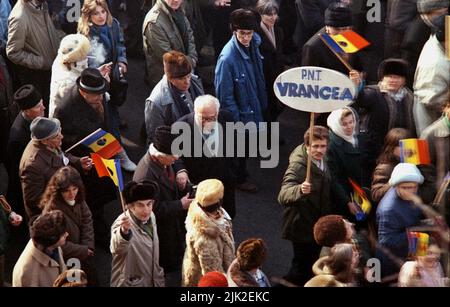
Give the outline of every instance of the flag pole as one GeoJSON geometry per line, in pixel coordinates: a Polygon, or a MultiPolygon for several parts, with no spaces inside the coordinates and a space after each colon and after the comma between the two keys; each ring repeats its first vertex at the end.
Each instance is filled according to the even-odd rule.
{"type": "MultiPolygon", "coordinates": [[[[311,112],[310,115],[310,126],[309,131],[310,129],[309,138],[309,145],[311,149],[311,146],[313,141],[314,123],[314,112],[311,112]]],[[[311,153],[308,153],[307,165],[306,182],[311,183],[311,168],[312,158],[311,153]]]]}
{"type": "Polygon", "coordinates": [[[83,142],[90,137],[95,134],[102,130],[100,127],[99,129],[98,129],[81,140],[66,150],[65,149],[65,153],[67,153],[73,149],[74,148],[81,144],[83,142]]]}
{"type": "Polygon", "coordinates": [[[343,64],[344,64],[349,71],[350,71],[354,70],[352,66],[337,52],[331,47],[321,35],[322,34],[318,34],[323,43],[325,44],[342,63],[343,64]]]}
{"type": "Polygon", "coordinates": [[[126,210],[125,202],[123,196],[122,191],[121,193],[120,189],[118,189],[119,191],[120,200],[123,212],[127,211],[126,210]]]}

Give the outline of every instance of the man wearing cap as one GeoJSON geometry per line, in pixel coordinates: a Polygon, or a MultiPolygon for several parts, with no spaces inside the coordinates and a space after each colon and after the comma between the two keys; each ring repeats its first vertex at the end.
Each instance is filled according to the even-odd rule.
{"type": "Polygon", "coordinates": [[[403,128],[409,131],[413,137],[415,134],[415,122],[413,114],[413,102],[414,98],[412,93],[405,85],[409,67],[408,63],[404,60],[391,58],[383,61],[379,66],[379,83],[376,85],[367,85],[358,95],[355,106],[359,107],[359,111],[364,114],[361,119],[360,130],[360,146],[362,154],[362,167],[363,171],[362,178],[366,180],[371,177],[376,165],[376,160],[381,152],[384,139],[389,130],[395,128],[403,128]]]}
{"type": "Polygon", "coordinates": [[[405,261],[408,254],[408,246],[407,229],[418,225],[422,217],[422,213],[420,209],[414,205],[413,201],[418,191],[419,184],[423,184],[424,178],[416,166],[408,163],[398,163],[393,171],[389,183],[392,187],[381,200],[376,211],[376,220],[378,228],[378,242],[382,248],[377,248],[376,252],[376,256],[381,262],[381,273],[383,278],[399,272],[401,263],[397,264],[395,260],[400,260],[405,261]]]}
{"type": "Polygon", "coordinates": [[[193,32],[189,22],[182,8],[183,0],[157,0],[154,5],[145,17],[142,30],[144,45],[144,51],[146,63],[146,80],[151,89],[160,81],[164,73],[162,60],[164,53],[174,50],[181,52],[186,55],[192,67],[195,68],[198,59],[193,32]]]}
{"type": "Polygon", "coordinates": [[[7,146],[9,183],[10,187],[8,191],[9,200],[13,201],[16,205],[20,213],[24,213],[22,208],[23,204],[20,181],[19,176],[18,176],[20,160],[27,145],[31,141],[30,124],[36,117],[43,116],[45,108],[42,98],[40,94],[33,85],[29,84],[19,88],[14,95],[14,101],[19,107],[21,111],[16,117],[11,128],[7,146]]]}
{"type": "Polygon", "coordinates": [[[22,188],[25,209],[27,216],[30,220],[35,216],[40,214],[42,210],[38,205],[48,183],[53,174],[61,167],[71,164],[75,166],[81,171],[89,171],[92,167],[92,160],[87,156],[80,158],[74,156],[70,154],[65,155],[61,150],[62,141],[63,137],[59,120],[54,118],[50,119],[43,117],[37,117],[31,123],[30,127],[32,140],[27,145],[20,161],[19,172],[22,188]]]}
{"type": "Polygon", "coordinates": [[[187,211],[192,200],[186,192],[187,188],[186,184],[180,186],[176,181],[176,175],[172,166],[173,162],[179,157],[172,155],[171,147],[174,137],[169,126],[161,126],[156,129],[154,139],[147,152],[139,163],[132,179],[137,182],[141,182],[147,180],[155,181],[159,187],[159,195],[154,210],[158,227],[158,232],[160,247],[160,264],[163,268],[165,273],[166,286],[181,286],[181,266],[184,253],[185,233],[186,235],[184,223],[187,211]]]}
{"type": "Polygon", "coordinates": [[[192,73],[192,67],[188,59],[183,53],[174,50],[164,54],[163,59],[165,75],[154,88],[145,103],[145,123],[147,135],[147,144],[152,143],[154,137],[155,129],[162,125],[170,125],[183,116],[193,112],[193,103],[197,97],[204,94],[203,86],[200,79],[192,73]]]}
{"type": "Polygon", "coordinates": [[[228,214],[221,206],[221,201],[224,195],[224,187],[220,180],[214,179],[208,179],[199,183],[196,194],[195,199],[190,206],[186,220],[186,249],[183,264],[183,278],[182,285],[189,287],[197,286],[201,277],[211,271],[226,272],[234,259],[235,245],[232,229],[231,219],[228,214]]]}
{"type": "MultiPolygon", "coordinates": [[[[68,148],[93,132],[100,128],[113,134],[118,141],[121,142],[119,127],[119,123],[113,120],[111,113],[109,102],[107,102],[104,94],[108,91],[109,85],[97,68],[86,68],[81,72],[81,76],[76,81],[76,83],[61,100],[60,105],[55,108],[54,117],[60,119],[65,137],[63,143],[63,148],[68,148]]],[[[129,158],[123,149],[117,156],[121,161],[121,167],[127,171],[132,172],[135,170],[136,166],[129,158]]],[[[74,152],[82,152],[83,155],[89,153],[87,148],[79,145],[74,152]]]]}
{"type": "MultiPolygon", "coordinates": [[[[259,35],[254,31],[258,28],[257,13],[244,9],[237,9],[232,12],[230,18],[230,26],[233,32],[232,37],[223,49],[219,56],[215,71],[215,79],[214,83],[217,97],[221,104],[221,108],[228,111],[232,114],[234,122],[253,123],[258,124],[264,120],[268,104],[268,100],[263,69],[262,56],[259,50],[261,39],[259,35]]],[[[248,181],[249,176],[246,163],[246,158],[238,158],[237,177],[237,188],[249,192],[257,192],[258,188],[255,184],[248,181]]],[[[246,138],[246,145],[249,141],[249,133],[255,134],[258,131],[244,131],[246,138]]]]}
{"type": "Polygon", "coordinates": [[[158,196],[158,186],[155,182],[146,180],[140,183],[132,181],[126,184],[123,191],[123,196],[128,209],[116,219],[111,228],[111,239],[110,250],[112,255],[111,276],[111,287],[164,287],[164,272],[159,263],[159,241],[155,216],[152,211],[158,196]]]}

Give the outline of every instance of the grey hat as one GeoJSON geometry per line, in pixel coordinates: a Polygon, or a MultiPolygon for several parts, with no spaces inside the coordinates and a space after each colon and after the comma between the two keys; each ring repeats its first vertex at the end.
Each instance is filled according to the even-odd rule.
{"type": "Polygon", "coordinates": [[[417,9],[420,14],[426,14],[438,9],[444,8],[448,8],[450,4],[450,0],[418,0],[417,3],[417,9]]]}
{"type": "Polygon", "coordinates": [[[61,128],[60,122],[57,118],[36,117],[32,122],[30,126],[31,134],[32,139],[40,141],[48,139],[53,137],[59,133],[61,128]]]}

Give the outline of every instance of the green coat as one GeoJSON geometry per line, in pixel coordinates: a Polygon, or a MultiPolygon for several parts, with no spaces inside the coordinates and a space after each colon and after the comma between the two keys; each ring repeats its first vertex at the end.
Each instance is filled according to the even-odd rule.
{"type": "Polygon", "coordinates": [[[143,25],[143,31],[144,51],[146,62],[147,74],[147,81],[151,88],[152,88],[160,81],[164,74],[163,63],[163,57],[164,53],[174,50],[181,52],[187,56],[190,61],[193,68],[195,68],[198,59],[192,30],[188,18],[184,18],[187,28],[188,42],[188,46],[184,46],[182,37],[167,7],[164,5],[163,0],[158,0],[146,16],[143,25]]]}
{"type": "Polygon", "coordinates": [[[310,243],[314,242],[313,233],[313,227],[317,220],[322,216],[330,214],[333,212],[329,199],[331,184],[331,176],[327,165],[324,171],[320,170],[313,162],[311,170],[312,190],[308,195],[302,194],[300,186],[306,179],[307,159],[306,148],[303,144],[294,149],[289,158],[289,165],[284,175],[281,189],[278,196],[278,202],[284,207],[284,211],[282,223],[282,238],[298,243],[310,243]]]}

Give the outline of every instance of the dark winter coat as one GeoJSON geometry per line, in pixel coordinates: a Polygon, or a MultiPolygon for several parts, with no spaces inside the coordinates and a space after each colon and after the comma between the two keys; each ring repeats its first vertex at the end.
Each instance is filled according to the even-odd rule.
{"type": "Polygon", "coordinates": [[[284,175],[282,185],[278,197],[278,202],[284,207],[284,211],[282,223],[282,238],[298,243],[311,243],[315,242],[313,236],[313,227],[319,218],[334,212],[333,207],[330,201],[330,192],[332,181],[330,172],[327,165],[324,171],[320,170],[313,162],[311,165],[311,193],[307,195],[301,192],[301,184],[306,180],[307,161],[306,146],[303,144],[294,149],[289,158],[289,165],[284,175]]]}
{"type": "Polygon", "coordinates": [[[327,151],[328,163],[335,187],[332,198],[338,213],[345,216],[350,216],[350,212],[348,210],[347,203],[351,201],[350,194],[354,191],[348,180],[350,178],[358,184],[361,185],[362,180],[361,167],[361,154],[358,147],[353,147],[353,145],[330,131],[330,139],[328,149],[327,151]]]}
{"type": "MultiPolygon", "coordinates": [[[[186,230],[185,232],[184,222],[186,217],[187,211],[183,209],[180,198],[185,195],[180,195],[176,182],[170,182],[165,168],[157,162],[152,160],[148,151],[140,161],[134,173],[133,180],[139,182],[145,180],[152,180],[158,183],[159,189],[159,197],[157,202],[153,209],[156,219],[159,240],[160,258],[159,264],[163,267],[165,273],[173,272],[181,268],[182,261],[184,253],[185,239],[186,230]]],[[[175,174],[171,166],[170,168],[174,179],[175,174]]]]}
{"type": "MultiPolygon", "coordinates": [[[[223,207],[232,218],[235,216],[235,203],[234,192],[236,181],[235,175],[236,163],[236,159],[232,157],[207,157],[203,155],[202,157],[194,157],[194,148],[191,148],[191,153],[190,157],[183,156],[175,162],[174,167],[176,172],[185,169],[188,171],[189,179],[193,184],[197,184],[206,179],[215,178],[221,180],[224,185],[225,190],[224,194],[223,207]]],[[[191,130],[195,133],[199,133],[198,129],[195,125],[194,118],[194,112],[179,119],[180,122],[188,123],[191,130]]],[[[221,110],[218,116],[218,123],[224,127],[226,126],[225,122],[234,122],[229,112],[221,110]]],[[[219,144],[219,152],[222,145],[225,154],[226,144],[219,144]]],[[[227,138],[225,131],[224,130],[223,141],[227,138]]],[[[194,144],[194,135],[192,135],[191,144],[194,144]]],[[[200,134],[199,138],[203,140],[202,136],[200,134]]]]}

